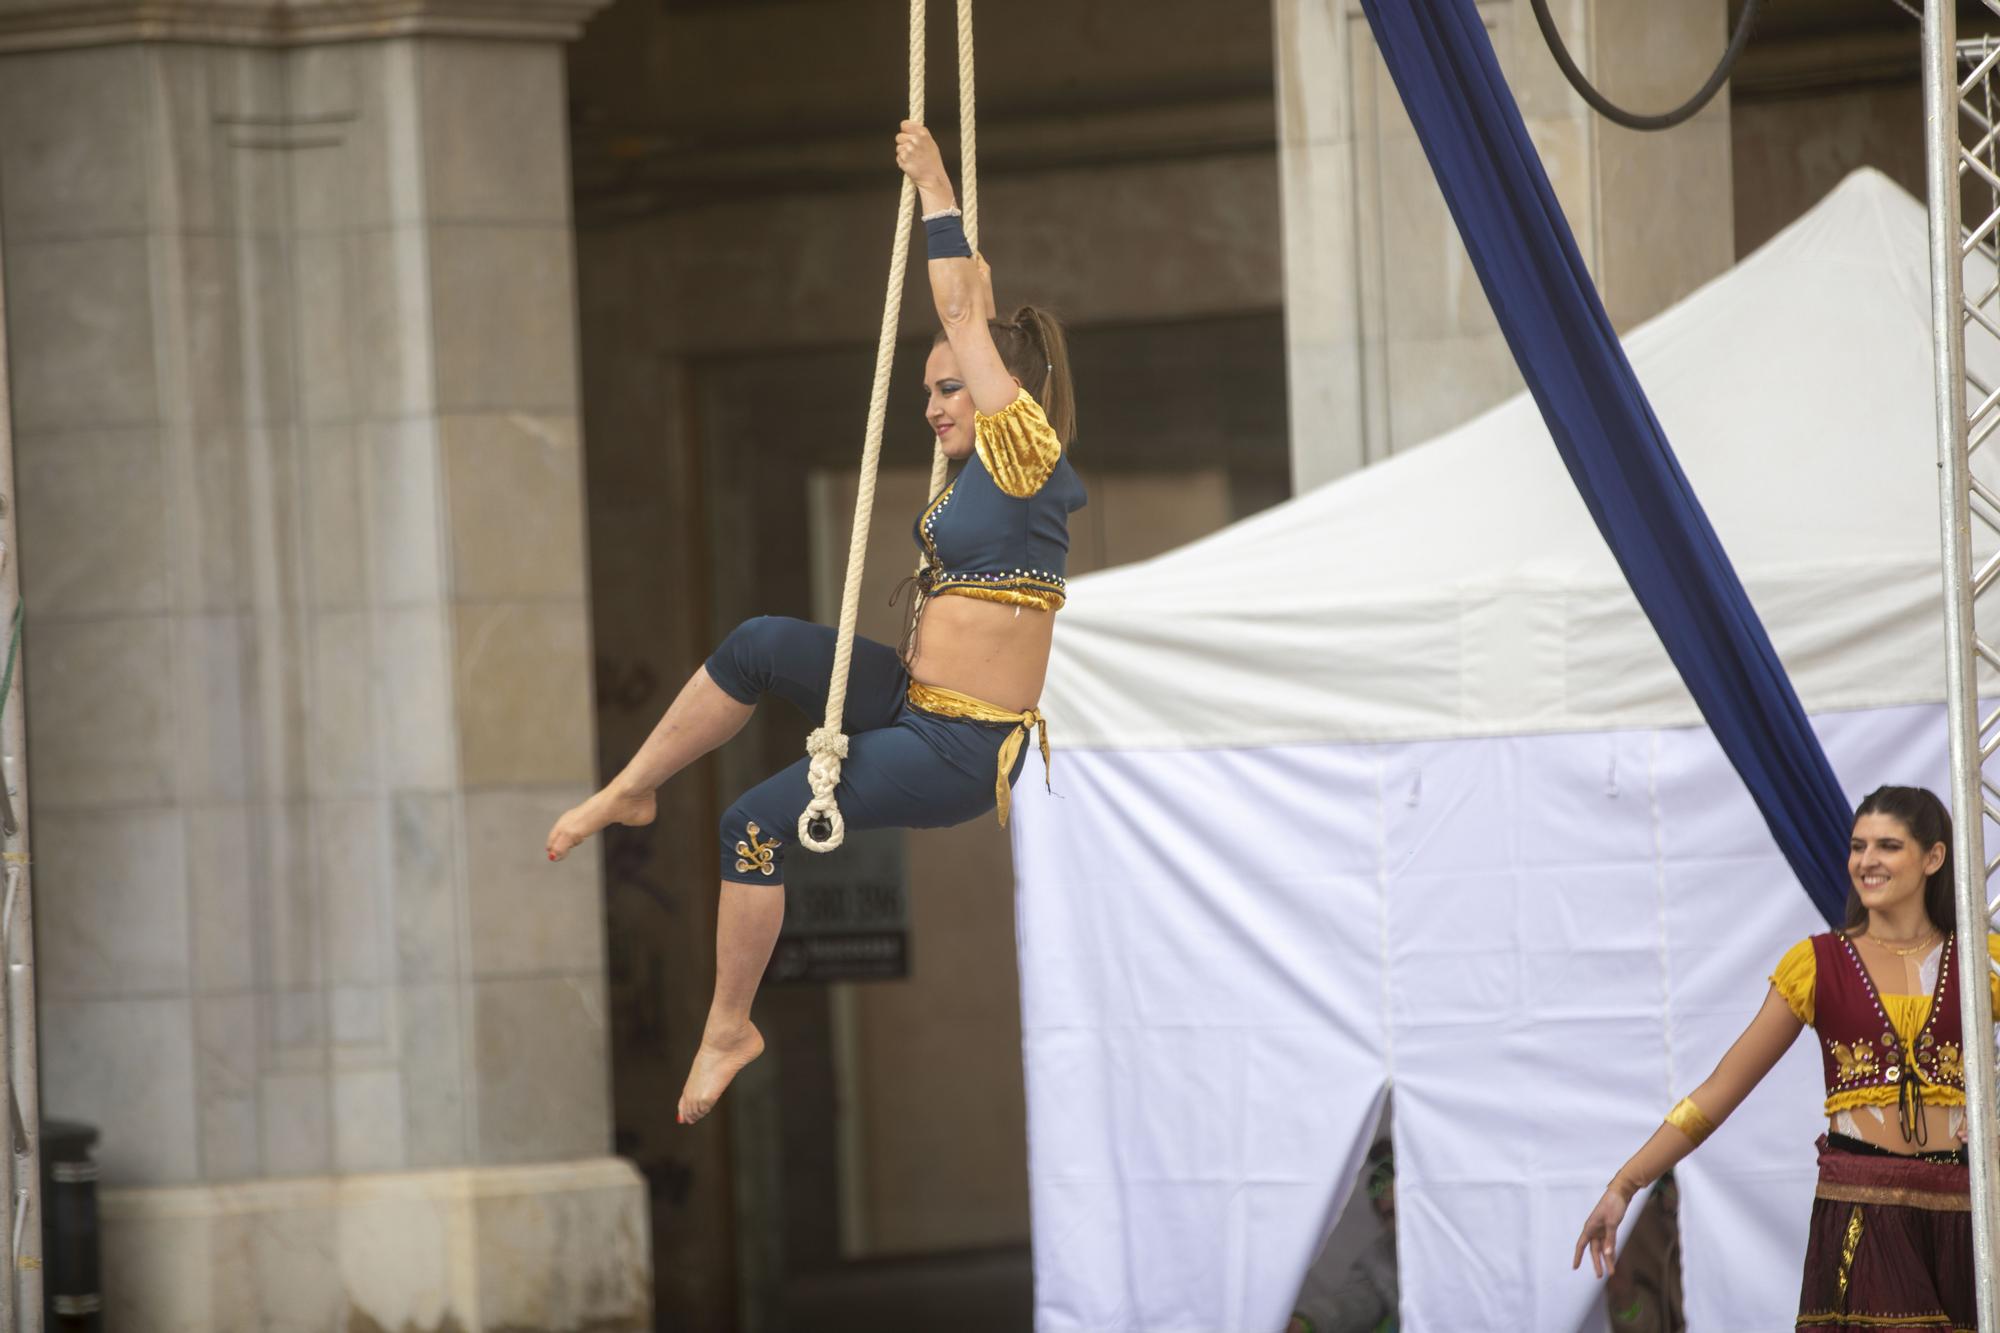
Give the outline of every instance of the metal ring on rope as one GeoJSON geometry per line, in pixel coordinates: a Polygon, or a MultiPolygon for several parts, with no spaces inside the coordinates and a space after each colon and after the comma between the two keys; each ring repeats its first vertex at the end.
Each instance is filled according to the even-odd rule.
{"type": "Polygon", "coordinates": [[[1735,30],[1721,59],[1705,84],[1684,104],[1663,114],[1639,114],[1618,107],[1593,87],[1571,57],[1550,12],[1547,0],[1531,0],[1535,17],[1554,58],[1572,87],[1597,112],[1620,126],[1638,131],[1658,131],[1672,128],[1694,117],[1708,104],[1727,81],[1748,40],[1761,5],[1761,0],[1746,0],[1735,30]]]}

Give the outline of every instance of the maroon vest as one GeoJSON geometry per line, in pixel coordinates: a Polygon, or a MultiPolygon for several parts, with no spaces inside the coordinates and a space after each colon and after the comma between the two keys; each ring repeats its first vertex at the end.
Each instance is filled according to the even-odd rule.
{"type": "Polygon", "coordinates": [[[1839,933],[1824,933],[1812,937],[1815,955],[1814,1025],[1823,1054],[1827,1096],[1867,1088],[1901,1089],[1908,1082],[1921,1103],[1910,1065],[1929,1083],[1963,1091],[1964,1078],[1955,935],[1946,938],[1930,1015],[1913,1048],[1905,1051],[1851,942],[1839,933]]]}

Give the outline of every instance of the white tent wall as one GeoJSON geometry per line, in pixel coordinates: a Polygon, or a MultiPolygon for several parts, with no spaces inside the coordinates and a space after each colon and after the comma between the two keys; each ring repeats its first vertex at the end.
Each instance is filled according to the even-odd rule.
{"type": "MultiPolygon", "coordinates": [[[[1781,950],[1820,925],[1632,599],[1529,402],[1521,397],[1440,439],[1163,557],[1074,582],[1043,699],[1057,747],[1055,798],[1024,781],[1016,795],[1015,846],[1039,1330],[1260,1332],[1281,1328],[1299,1278],[1347,1193],[1384,1087],[1394,1080],[1405,1328],[1417,1333],[1484,1328],[1555,1333],[1601,1326],[1600,1287],[1567,1268],[1577,1228],[1607,1178],[1748,1023],[1781,950]]],[[[1861,171],[1756,255],[1625,339],[1633,364],[1852,797],[1890,780],[1946,787],[1924,220],[1921,206],[1880,175],[1861,171]]],[[[1795,1307],[1821,1097],[1814,1055],[1804,1043],[1683,1171],[1689,1325],[1702,1333],[1788,1327],[1795,1307]]]]}
{"type": "MultiPolygon", "coordinates": [[[[1375,762],[1363,752],[1305,749],[1254,754],[1202,751],[1183,765],[1083,754],[1064,765],[1060,821],[1016,821],[1018,899],[1038,1320],[1041,1329],[1237,1327],[1223,1312],[1271,1306],[1274,1291],[1287,1301],[1340,1204],[1328,1183],[1355,1170],[1385,1085],[1375,762]],[[1257,910],[1244,911],[1224,884],[1255,894],[1257,910]]],[[[1034,789],[1037,812],[1052,799],[1034,789]]]]}
{"type": "MultiPolygon", "coordinates": [[[[1821,925],[1708,732],[1684,729],[1394,744],[1063,755],[1056,796],[1025,790],[1016,798],[1019,920],[1036,1257],[1037,1327],[1045,1333],[1281,1330],[1306,1268],[1353,1182],[1386,1086],[1393,1083],[1404,1326],[1412,1332],[1601,1329],[1601,1285],[1568,1267],[1576,1231],[1611,1173],[1710,1069],[1756,1011],[1779,953],[1821,925]]],[[[1806,1040],[1680,1174],[1690,1328],[1708,1333],[1788,1327],[1795,1307],[1820,1118],[1818,1056],[1806,1040]]],[[[1903,708],[1821,716],[1815,724],[1854,798],[1882,781],[1944,782],[1943,711],[1903,708]]]]}

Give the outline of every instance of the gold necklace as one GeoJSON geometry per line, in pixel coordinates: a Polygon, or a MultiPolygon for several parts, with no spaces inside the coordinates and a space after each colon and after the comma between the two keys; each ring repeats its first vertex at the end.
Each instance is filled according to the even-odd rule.
{"type": "Polygon", "coordinates": [[[1898,957],[1907,957],[1930,948],[1939,937],[1934,930],[1930,935],[1924,937],[1914,944],[1888,941],[1872,934],[1865,935],[1872,942],[1898,957]]]}

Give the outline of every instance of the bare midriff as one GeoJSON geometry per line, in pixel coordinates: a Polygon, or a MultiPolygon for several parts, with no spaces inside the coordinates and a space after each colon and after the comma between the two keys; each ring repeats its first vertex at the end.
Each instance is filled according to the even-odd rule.
{"type": "Polygon", "coordinates": [[[1828,1117],[1828,1132],[1849,1132],[1868,1143],[1895,1153],[1908,1155],[1922,1152],[1951,1151],[1963,1146],[1953,1129],[1953,1110],[1962,1113],[1962,1108],[1928,1105],[1923,1110],[1923,1138],[1916,1143],[1906,1140],[1900,1127],[1897,1108],[1892,1105],[1881,1107],[1864,1106],[1852,1109],[1848,1114],[1852,1128],[1842,1131],[1836,1117],[1828,1117]]]}
{"type": "Polygon", "coordinates": [[[1017,713],[1036,707],[1045,682],[1056,613],[948,594],[929,599],[923,610],[909,669],[914,680],[967,695],[1017,713]]]}

